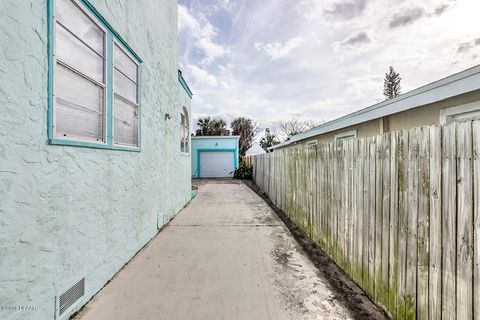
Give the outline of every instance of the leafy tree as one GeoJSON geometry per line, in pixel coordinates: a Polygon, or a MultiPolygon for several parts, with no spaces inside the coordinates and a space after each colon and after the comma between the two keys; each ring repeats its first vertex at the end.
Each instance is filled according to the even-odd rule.
{"type": "Polygon", "coordinates": [[[265,136],[261,139],[259,143],[262,148],[266,151],[268,151],[268,147],[269,148],[280,143],[281,142],[277,139],[275,134],[273,133],[267,132],[265,136]]]}
{"type": "Polygon", "coordinates": [[[221,119],[211,119],[209,116],[204,118],[200,118],[197,122],[199,129],[196,130],[196,136],[226,136],[230,135],[230,132],[226,126],[225,120],[221,119]]]}
{"type": "Polygon", "coordinates": [[[280,123],[280,129],[282,133],[286,138],[287,140],[291,137],[295,135],[299,134],[303,132],[319,125],[320,124],[316,121],[312,120],[302,121],[297,119],[294,119],[280,123]]]}
{"type": "Polygon", "coordinates": [[[391,99],[401,94],[401,89],[400,82],[402,78],[400,77],[399,73],[395,72],[392,66],[390,66],[389,69],[389,73],[385,74],[384,84],[384,88],[383,93],[386,98],[386,100],[391,99]]]}
{"type": "Polygon", "coordinates": [[[248,118],[244,117],[238,117],[232,121],[230,125],[232,129],[232,134],[240,136],[239,143],[239,152],[242,157],[245,155],[247,150],[252,146],[255,136],[261,131],[261,127],[259,123],[248,118]]]}

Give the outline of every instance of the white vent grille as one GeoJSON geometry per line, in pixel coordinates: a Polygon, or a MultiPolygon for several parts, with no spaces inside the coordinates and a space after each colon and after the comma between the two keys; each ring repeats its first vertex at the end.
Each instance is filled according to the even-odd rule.
{"type": "Polygon", "coordinates": [[[75,284],[59,297],[59,315],[61,315],[80,298],[84,295],[85,291],[85,278],[83,278],[75,284]]]}

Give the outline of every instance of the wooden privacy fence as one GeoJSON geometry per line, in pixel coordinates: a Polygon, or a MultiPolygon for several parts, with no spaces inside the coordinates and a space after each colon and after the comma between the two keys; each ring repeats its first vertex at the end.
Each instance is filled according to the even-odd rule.
{"type": "Polygon", "coordinates": [[[243,157],[242,158],[242,162],[247,166],[252,166],[253,164],[254,156],[245,156],[243,157]]]}
{"type": "Polygon", "coordinates": [[[387,309],[394,319],[480,319],[480,121],[412,129],[366,138],[341,141],[313,146],[297,146],[254,157],[254,179],[258,185],[278,207],[317,242],[322,249],[362,287],[373,300],[387,309]]]}

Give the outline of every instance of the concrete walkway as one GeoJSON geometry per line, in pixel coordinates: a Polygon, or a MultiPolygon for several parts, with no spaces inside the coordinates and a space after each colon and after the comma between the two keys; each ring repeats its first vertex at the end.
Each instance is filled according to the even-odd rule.
{"type": "Polygon", "coordinates": [[[336,302],[325,280],[319,277],[316,269],[292,237],[286,227],[262,199],[241,182],[233,181],[212,180],[200,185],[197,197],[162,231],[86,306],[77,318],[82,320],[123,319],[207,320],[224,319],[266,320],[297,319],[352,319],[347,310],[336,302]]]}

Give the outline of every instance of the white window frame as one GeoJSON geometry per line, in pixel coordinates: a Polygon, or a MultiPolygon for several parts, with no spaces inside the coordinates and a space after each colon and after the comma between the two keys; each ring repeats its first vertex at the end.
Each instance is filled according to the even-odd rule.
{"type": "Polygon", "coordinates": [[[140,74],[140,63],[126,50],[122,44],[115,39],[113,39],[112,48],[112,86],[112,124],[111,122],[112,130],[112,145],[117,146],[140,147],[140,117],[141,113],[140,100],[139,84],[140,74]],[[121,98],[133,104],[137,109],[138,114],[137,135],[137,144],[133,145],[124,143],[115,143],[115,127],[114,123],[115,119],[115,94],[121,98]],[[136,102],[131,101],[125,97],[115,91],[115,67],[114,58],[115,46],[117,46],[122,52],[126,54],[131,61],[135,63],[137,69],[136,90],[136,102]]]}
{"type": "MultiPolygon", "coordinates": [[[[55,138],[80,142],[86,142],[101,145],[107,145],[107,121],[108,117],[107,110],[107,99],[108,91],[107,86],[108,80],[107,65],[108,67],[107,40],[107,36],[108,30],[98,22],[96,18],[91,13],[84,9],[82,4],[77,0],[70,0],[77,8],[79,10],[89,18],[104,34],[103,48],[104,52],[103,77],[105,83],[103,84],[94,79],[64,62],[57,59],[56,50],[57,52],[57,24],[59,24],[56,17],[56,2],[61,0],[55,0],[53,4],[53,38],[54,42],[53,55],[53,76],[52,109],[52,121],[53,137],[55,138]],[[56,79],[57,71],[57,64],[59,60],[61,65],[80,76],[103,88],[103,110],[102,133],[102,141],[95,140],[73,135],[66,137],[57,135],[56,124],[56,101],[57,83],[56,79]]],[[[72,33],[73,36],[83,43],[85,42],[72,33]]],[[[62,25],[65,29],[69,30],[67,27],[62,25]]]]}
{"type": "Polygon", "coordinates": [[[453,122],[458,122],[472,120],[476,119],[480,119],[480,101],[476,101],[474,102],[468,103],[461,105],[452,107],[448,107],[440,110],[440,117],[439,121],[441,125],[453,122]],[[460,115],[464,115],[467,117],[460,119],[455,118],[460,115]]]}
{"type": "Polygon", "coordinates": [[[335,141],[344,140],[353,139],[357,138],[357,129],[353,130],[336,134],[335,135],[335,141]]]}

